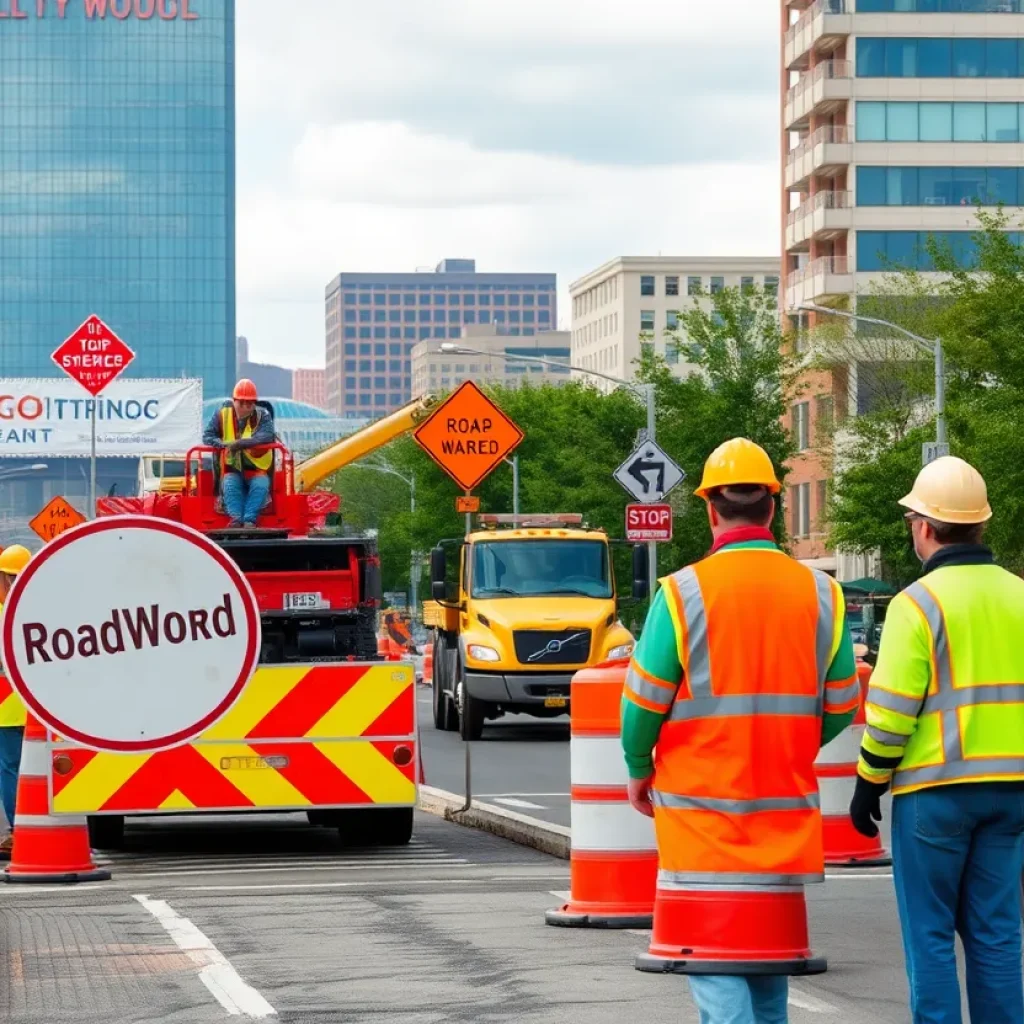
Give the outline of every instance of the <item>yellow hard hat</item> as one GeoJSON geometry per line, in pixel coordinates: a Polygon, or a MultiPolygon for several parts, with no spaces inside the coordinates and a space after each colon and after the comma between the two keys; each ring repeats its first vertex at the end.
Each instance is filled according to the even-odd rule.
{"type": "Polygon", "coordinates": [[[702,482],[694,494],[705,499],[710,490],[733,485],[758,484],[765,486],[771,494],[777,494],[781,489],[770,458],[764,448],[745,438],[734,438],[725,442],[713,451],[705,463],[702,482]]]}
{"type": "Polygon", "coordinates": [[[980,473],[964,460],[953,456],[943,456],[924,467],[917,476],[911,492],[898,503],[920,515],[939,522],[958,524],[979,524],[991,518],[992,511],[988,501],[986,484],[980,473]]]}
{"type": "Polygon", "coordinates": [[[0,551],[0,573],[11,575],[16,575],[22,571],[30,560],[31,554],[28,549],[21,545],[12,545],[0,551]]]}

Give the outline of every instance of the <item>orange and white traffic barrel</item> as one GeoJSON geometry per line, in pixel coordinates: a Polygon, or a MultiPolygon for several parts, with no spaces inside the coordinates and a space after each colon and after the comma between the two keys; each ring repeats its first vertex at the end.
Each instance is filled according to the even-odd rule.
{"type": "Polygon", "coordinates": [[[29,713],[26,721],[17,791],[13,848],[10,863],[2,877],[8,883],[71,883],[106,880],[112,876],[109,871],[97,867],[92,858],[86,819],[82,816],[50,814],[49,798],[50,748],[45,728],[29,713]]]}
{"type": "Polygon", "coordinates": [[[432,642],[426,644],[424,648],[424,656],[422,674],[422,681],[424,685],[431,685],[433,674],[434,644],[432,642]]]}
{"type": "Polygon", "coordinates": [[[819,751],[815,766],[821,802],[825,864],[831,867],[870,867],[891,865],[891,857],[882,844],[881,836],[865,837],[853,827],[849,811],[856,783],[858,758],[866,725],[865,704],[872,667],[858,658],[857,671],[861,686],[861,698],[852,724],[819,751]]]}
{"type": "Polygon", "coordinates": [[[651,927],[658,862],[653,820],[635,810],[628,801],[628,773],[621,748],[621,701],[629,661],[622,659],[577,671],[571,682],[571,738],[570,749],[571,805],[570,900],[559,909],[546,912],[547,924],[565,927],[641,928],[651,927]]]}
{"type": "Polygon", "coordinates": [[[809,946],[809,929],[803,885],[749,885],[723,886],[674,884],[667,880],[659,880],[649,952],[635,958],[636,970],[653,973],[740,975],[806,975],[826,972],[827,960],[814,957],[809,946]]]}

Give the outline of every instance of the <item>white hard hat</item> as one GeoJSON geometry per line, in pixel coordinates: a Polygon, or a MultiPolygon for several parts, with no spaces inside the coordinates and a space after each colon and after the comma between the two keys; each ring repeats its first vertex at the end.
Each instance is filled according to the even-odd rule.
{"type": "Polygon", "coordinates": [[[978,524],[991,519],[992,511],[988,501],[985,481],[977,470],[962,459],[952,456],[944,456],[932,462],[920,471],[910,493],[900,500],[899,504],[922,516],[939,522],[955,524],[978,524]]]}

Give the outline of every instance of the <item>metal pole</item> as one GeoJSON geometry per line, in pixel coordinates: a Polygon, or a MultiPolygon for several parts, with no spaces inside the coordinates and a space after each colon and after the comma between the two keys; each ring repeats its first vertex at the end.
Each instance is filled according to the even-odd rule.
{"type": "Polygon", "coordinates": [[[518,455],[513,455],[512,459],[513,477],[513,511],[514,515],[518,516],[520,511],[519,494],[519,472],[518,455]]]}
{"type": "Polygon", "coordinates": [[[936,423],[936,439],[939,445],[946,445],[947,439],[945,409],[944,353],[941,338],[935,340],[934,345],[935,373],[935,401],[936,423]]]}
{"type": "Polygon", "coordinates": [[[96,411],[98,396],[93,396],[91,410],[91,444],[90,467],[90,493],[88,515],[89,520],[96,518],[96,462],[97,432],[97,418],[96,411]]]}
{"type": "MultiPolygon", "coordinates": [[[[409,603],[410,619],[415,621],[416,603],[415,575],[416,563],[416,550],[411,547],[410,562],[409,603]]],[[[411,473],[409,482],[410,486],[410,512],[414,517],[415,511],[415,474],[411,473]]]]}
{"type": "MultiPolygon", "coordinates": [[[[471,772],[471,742],[467,738],[464,742],[465,795],[465,800],[464,804],[457,813],[461,813],[466,811],[471,807],[472,801],[471,772]]],[[[465,516],[465,529],[467,538],[471,530],[471,513],[467,512],[465,516]]],[[[466,495],[469,496],[471,492],[467,490],[466,495]]],[[[464,692],[463,699],[465,700],[467,695],[464,692]]]]}
{"type": "MultiPolygon", "coordinates": [[[[649,383],[646,390],[647,432],[648,441],[655,442],[656,423],[655,408],[655,384],[649,383]]],[[[649,577],[649,600],[653,600],[657,585],[657,541],[648,541],[649,577]]]]}

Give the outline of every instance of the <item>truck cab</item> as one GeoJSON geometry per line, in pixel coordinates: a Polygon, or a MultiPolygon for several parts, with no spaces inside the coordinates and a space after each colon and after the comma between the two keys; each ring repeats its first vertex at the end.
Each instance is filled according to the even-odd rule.
{"type": "MultiPolygon", "coordinates": [[[[480,739],[485,721],[511,712],[550,718],[570,712],[570,682],[577,670],[606,660],[630,657],[635,639],[619,620],[609,540],[604,531],[586,527],[577,513],[533,516],[480,515],[480,528],[467,534],[461,545],[455,599],[449,600],[447,553],[442,543],[431,552],[432,601],[424,607],[424,624],[433,629],[433,719],[441,731],[459,731],[464,739],[480,739]]],[[[639,599],[647,595],[645,550],[634,548],[633,595],[639,599]]]]}

